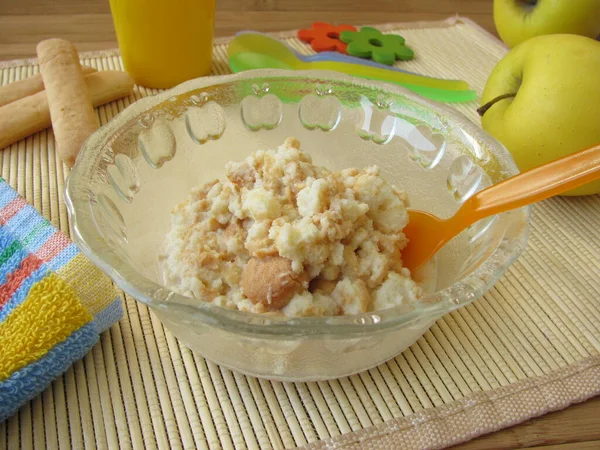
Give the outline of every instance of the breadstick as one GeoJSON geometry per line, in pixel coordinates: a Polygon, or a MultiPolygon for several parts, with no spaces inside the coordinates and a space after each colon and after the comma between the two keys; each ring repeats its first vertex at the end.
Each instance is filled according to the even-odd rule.
{"type": "MultiPolygon", "coordinates": [[[[0,150],[30,135],[51,126],[51,120],[47,94],[43,91],[0,107],[0,150]]],[[[91,95],[93,106],[99,106],[131,94],[133,90],[133,81],[127,73],[119,71],[103,71],[90,74],[84,78],[91,95]]]]}
{"type": "MultiPolygon", "coordinates": [[[[8,104],[30,95],[32,95],[45,89],[44,86],[41,74],[37,74],[25,79],[14,82],[4,86],[0,86],[0,106],[8,104]]],[[[83,73],[86,75],[97,71],[96,69],[86,66],[82,66],[83,73]]]]}
{"type": "Polygon", "coordinates": [[[98,120],[92,105],[91,97],[86,85],[75,47],[68,41],[61,39],[49,39],[38,43],[37,48],[37,53],[48,101],[58,154],[63,161],[71,168],[74,163],[77,155],[83,143],[99,126],[98,120]]]}

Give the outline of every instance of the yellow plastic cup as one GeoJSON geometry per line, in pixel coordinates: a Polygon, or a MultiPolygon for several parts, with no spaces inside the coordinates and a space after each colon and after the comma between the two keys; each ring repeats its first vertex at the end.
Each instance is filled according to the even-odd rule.
{"type": "Polygon", "coordinates": [[[206,75],[210,72],[211,67],[215,9],[215,0],[109,0],[118,42],[125,69],[138,85],[154,88],[170,88],[184,81],[206,75]]]}

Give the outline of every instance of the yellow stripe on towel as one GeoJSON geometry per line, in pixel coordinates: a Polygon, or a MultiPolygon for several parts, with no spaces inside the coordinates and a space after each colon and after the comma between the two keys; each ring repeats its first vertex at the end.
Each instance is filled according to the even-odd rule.
{"type": "Polygon", "coordinates": [[[14,372],[37,360],[47,353],[52,347],[66,339],[70,334],[92,320],[92,316],[81,303],[73,289],[68,285],[57,275],[53,273],[33,285],[24,302],[13,310],[4,322],[0,323],[0,381],[6,379],[14,372]]]}
{"type": "Polygon", "coordinates": [[[83,254],[79,253],[74,258],[61,268],[57,272],[65,282],[71,286],[78,296],[81,302],[90,313],[95,315],[109,305],[117,297],[117,293],[110,279],[87,259],[83,254]]]}

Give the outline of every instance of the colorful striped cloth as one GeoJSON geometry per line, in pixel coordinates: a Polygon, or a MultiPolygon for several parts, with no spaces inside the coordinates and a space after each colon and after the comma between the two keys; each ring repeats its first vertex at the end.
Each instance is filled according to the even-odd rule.
{"type": "Polygon", "coordinates": [[[57,230],[0,177],[0,423],[16,412],[21,405],[39,393],[55,378],[67,370],[71,364],[85,355],[98,340],[100,334],[123,316],[122,303],[109,279],[85,257],[66,235],[57,230]]]}

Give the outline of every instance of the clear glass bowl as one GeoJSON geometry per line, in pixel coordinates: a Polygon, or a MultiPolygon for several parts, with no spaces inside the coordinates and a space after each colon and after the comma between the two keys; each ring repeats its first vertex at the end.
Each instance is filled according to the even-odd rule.
{"type": "Polygon", "coordinates": [[[275,148],[289,136],[297,137],[316,162],[333,170],[377,164],[386,178],[408,193],[413,207],[449,216],[474,192],[518,173],[508,151],[465,117],[451,109],[420,98],[395,85],[365,81],[332,72],[297,72],[267,70],[189,81],[169,91],[137,101],[87,140],[67,181],[66,199],[77,245],[129,295],[149,306],[166,327],[193,350],[215,363],[254,376],[291,381],[321,380],[353,374],[388,360],[415,342],[439,317],[480,297],[520,254],[526,243],[530,209],[524,208],[481,221],[457,237],[438,254],[436,265],[427,276],[432,293],[412,308],[401,307],[355,316],[285,319],[223,309],[212,304],[178,295],[162,285],[156,255],[170,224],[169,209],[185,198],[192,187],[223,175],[226,161],[242,159],[257,148],[275,148]]]}

